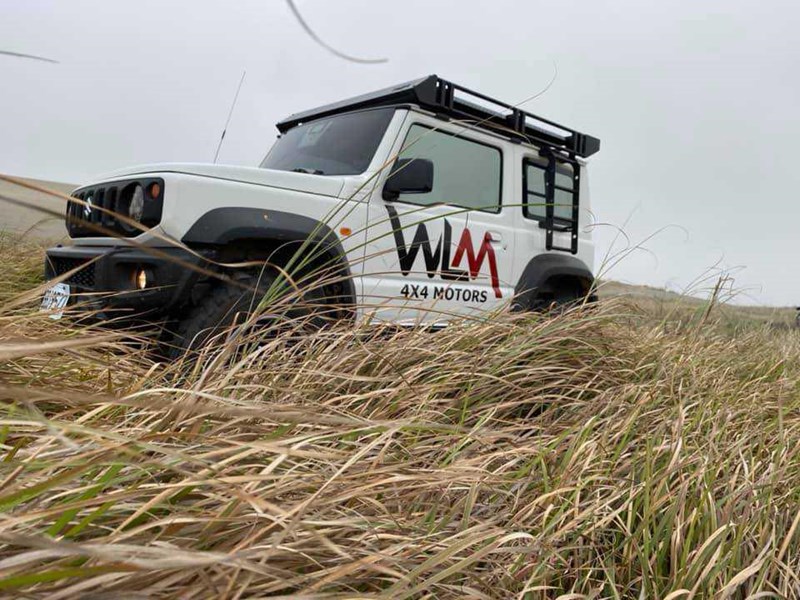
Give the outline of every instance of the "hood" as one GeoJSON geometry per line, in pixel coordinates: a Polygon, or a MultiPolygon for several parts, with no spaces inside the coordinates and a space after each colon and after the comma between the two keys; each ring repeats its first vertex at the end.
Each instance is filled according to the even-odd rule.
{"type": "Polygon", "coordinates": [[[219,165],[200,163],[165,163],[137,166],[119,170],[103,175],[101,181],[108,181],[138,175],[156,175],[162,173],[172,173],[212,178],[304,192],[325,196],[338,197],[345,183],[345,178],[340,176],[326,176],[258,168],[227,165],[219,165]]]}

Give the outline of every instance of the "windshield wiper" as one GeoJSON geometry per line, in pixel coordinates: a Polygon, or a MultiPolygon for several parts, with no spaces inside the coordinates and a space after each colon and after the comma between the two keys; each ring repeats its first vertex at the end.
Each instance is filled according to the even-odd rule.
{"type": "Polygon", "coordinates": [[[292,172],[303,173],[305,174],[324,175],[324,172],[320,170],[316,169],[311,169],[300,167],[292,169],[292,172]]]}

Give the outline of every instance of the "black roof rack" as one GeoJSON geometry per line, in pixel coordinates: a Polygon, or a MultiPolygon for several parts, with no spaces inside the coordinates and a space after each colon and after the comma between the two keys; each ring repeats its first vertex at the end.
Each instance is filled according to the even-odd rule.
{"type": "Polygon", "coordinates": [[[600,140],[494,99],[442,79],[434,74],[413,81],[292,115],[277,124],[279,131],[283,133],[302,123],[346,112],[375,107],[408,104],[414,104],[447,117],[477,121],[475,125],[502,132],[527,140],[532,143],[574,156],[587,157],[599,152],[600,140]],[[475,99],[491,107],[475,103],[475,99]],[[463,97],[472,97],[472,102],[463,97]]]}

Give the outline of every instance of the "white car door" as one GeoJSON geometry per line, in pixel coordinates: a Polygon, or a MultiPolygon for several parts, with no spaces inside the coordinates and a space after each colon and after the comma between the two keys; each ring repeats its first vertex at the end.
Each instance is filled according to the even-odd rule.
{"type": "Polygon", "coordinates": [[[473,315],[495,306],[509,295],[504,278],[511,270],[507,254],[513,235],[497,235],[503,239],[495,240],[490,236],[499,233],[500,225],[477,218],[475,231],[470,227],[471,211],[481,208],[498,215],[502,201],[503,160],[501,148],[484,141],[479,134],[451,126],[444,131],[441,121],[412,112],[404,134],[395,151],[398,158],[431,160],[434,169],[433,189],[428,193],[401,194],[396,198],[383,198],[383,185],[390,172],[385,173],[370,200],[363,282],[365,310],[373,320],[406,323],[442,323],[455,316],[473,315]]]}

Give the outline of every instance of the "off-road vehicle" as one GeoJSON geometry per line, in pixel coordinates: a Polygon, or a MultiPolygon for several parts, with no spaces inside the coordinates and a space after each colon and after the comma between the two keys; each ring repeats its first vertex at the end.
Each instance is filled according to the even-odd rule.
{"type": "Polygon", "coordinates": [[[591,295],[594,247],[591,238],[586,158],[599,151],[599,140],[432,75],[404,84],[293,115],[277,124],[279,138],[258,168],[209,164],[163,164],[123,169],[77,189],[66,209],[66,224],[72,244],[47,250],[46,277],[63,279],[46,293],[42,306],[56,316],[70,302],[92,306],[102,318],[127,312],[140,317],[172,320],[178,343],[186,345],[201,332],[219,329],[253,304],[254,292],[280,277],[319,282],[316,301],[329,307],[328,315],[393,323],[439,325],[454,317],[482,313],[502,306],[530,310],[591,295]]]}

